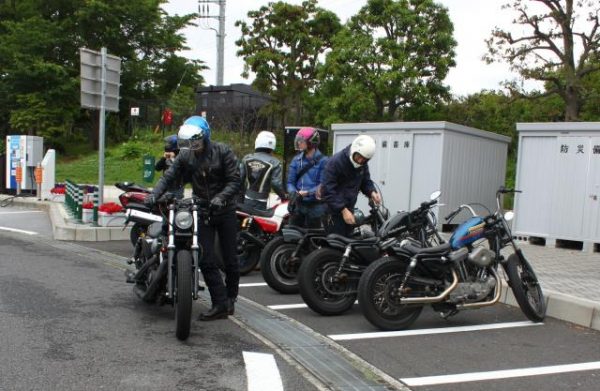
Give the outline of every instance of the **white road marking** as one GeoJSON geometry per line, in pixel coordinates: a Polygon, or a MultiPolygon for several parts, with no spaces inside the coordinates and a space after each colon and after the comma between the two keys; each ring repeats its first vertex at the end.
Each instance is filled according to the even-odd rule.
{"type": "Polygon", "coordinates": [[[529,321],[523,321],[519,322],[509,322],[470,326],[462,326],[439,328],[433,328],[412,330],[396,331],[387,331],[366,333],[346,334],[329,335],[328,337],[337,341],[344,340],[367,339],[393,337],[398,337],[422,335],[440,334],[475,331],[489,330],[520,327],[536,326],[543,325],[543,323],[536,323],[529,321]]]}
{"type": "Polygon", "coordinates": [[[239,287],[252,287],[263,286],[267,286],[268,284],[264,282],[262,283],[247,283],[239,284],[239,287]]]}
{"type": "Polygon", "coordinates": [[[307,305],[303,303],[299,304],[291,304],[275,305],[271,305],[267,307],[274,310],[276,310],[297,309],[298,308],[307,308],[307,305]]]}
{"type": "MultiPolygon", "coordinates": [[[[289,304],[275,305],[271,305],[267,307],[274,310],[299,309],[297,308],[307,308],[308,306],[304,303],[301,303],[297,304],[289,304]]],[[[358,304],[358,301],[355,301],[354,304],[358,304]]]]}
{"type": "Polygon", "coordinates": [[[248,391],[262,391],[266,390],[279,391],[283,391],[283,386],[279,371],[275,360],[272,354],[249,352],[244,351],[243,356],[245,363],[248,387],[248,391]]]}
{"type": "Polygon", "coordinates": [[[32,211],[14,211],[4,212],[0,212],[0,215],[15,214],[32,213],[45,213],[44,211],[34,210],[32,211]]]}
{"type": "Polygon", "coordinates": [[[521,377],[544,375],[562,373],[581,371],[596,370],[600,369],[600,361],[595,362],[539,367],[481,372],[434,376],[411,378],[404,378],[400,380],[409,386],[425,386],[445,384],[469,382],[487,380],[503,379],[521,377]]]}
{"type": "Polygon", "coordinates": [[[8,231],[12,232],[21,233],[29,235],[35,235],[39,234],[37,232],[22,230],[14,228],[4,227],[0,227],[0,230],[8,231]]]}

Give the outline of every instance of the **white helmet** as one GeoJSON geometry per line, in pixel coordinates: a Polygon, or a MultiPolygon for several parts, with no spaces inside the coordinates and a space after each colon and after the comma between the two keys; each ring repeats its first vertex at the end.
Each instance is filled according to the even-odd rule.
{"type": "Polygon", "coordinates": [[[275,150],[276,146],[276,137],[272,132],[268,131],[261,131],[257,136],[255,142],[255,149],[261,148],[272,149],[270,150],[275,150]]]}
{"type": "Polygon", "coordinates": [[[351,162],[355,168],[357,168],[365,164],[373,157],[375,153],[376,145],[375,140],[371,137],[367,135],[359,135],[352,143],[350,147],[350,152],[349,157],[351,162]],[[364,159],[367,159],[360,162],[355,161],[355,155],[357,154],[364,159]]]}

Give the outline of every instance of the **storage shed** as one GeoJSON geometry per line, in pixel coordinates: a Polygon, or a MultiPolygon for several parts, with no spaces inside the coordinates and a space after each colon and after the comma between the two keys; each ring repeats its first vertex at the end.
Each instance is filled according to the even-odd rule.
{"type": "Polygon", "coordinates": [[[557,240],[580,241],[584,251],[593,251],[594,245],[600,242],[600,122],[590,123],[517,123],[517,129],[519,136],[516,181],[516,187],[523,192],[515,196],[515,218],[513,222],[513,232],[516,236],[545,238],[546,245],[555,245],[557,240]]]}
{"type": "MultiPolygon", "coordinates": [[[[369,166],[372,178],[381,189],[385,204],[392,213],[401,210],[411,210],[419,206],[421,202],[428,200],[431,193],[437,190],[442,192],[439,216],[445,216],[459,205],[464,203],[477,202],[483,204],[492,210],[496,209],[495,192],[505,181],[507,150],[511,138],[497,134],[448,122],[389,122],[387,123],[363,123],[331,124],[334,134],[333,151],[337,152],[350,144],[357,135],[364,133],[374,138],[377,144],[377,151],[369,166]]],[[[361,196],[358,205],[364,212],[368,211],[367,200],[361,196]]],[[[465,212],[458,217],[454,222],[459,222],[468,217],[465,212]]]]}

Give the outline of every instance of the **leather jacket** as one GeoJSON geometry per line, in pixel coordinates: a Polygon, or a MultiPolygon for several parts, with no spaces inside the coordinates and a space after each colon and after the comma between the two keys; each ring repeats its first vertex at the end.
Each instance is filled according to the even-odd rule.
{"type": "Polygon", "coordinates": [[[183,178],[184,183],[192,183],[193,195],[209,203],[213,198],[218,196],[225,201],[225,207],[220,212],[235,210],[241,183],[238,161],[234,153],[227,145],[211,141],[200,154],[186,149],[180,151],[170,168],[166,170],[162,177],[157,183],[153,191],[156,198],[160,196],[180,178],[183,178]]]}
{"type": "Polygon", "coordinates": [[[240,171],[243,184],[243,191],[246,197],[253,200],[266,201],[268,200],[271,188],[277,193],[279,197],[284,198],[285,194],[283,190],[282,179],[282,168],[281,163],[276,157],[264,152],[258,151],[244,157],[240,165],[240,171]]]}

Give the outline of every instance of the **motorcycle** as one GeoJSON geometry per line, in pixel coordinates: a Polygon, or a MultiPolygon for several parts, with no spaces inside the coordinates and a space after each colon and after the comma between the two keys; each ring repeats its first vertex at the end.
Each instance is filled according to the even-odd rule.
{"type": "MultiPolygon", "coordinates": [[[[281,234],[270,240],[261,253],[260,264],[261,272],[266,283],[275,290],[284,294],[299,293],[297,274],[303,259],[316,248],[314,244],[315,239],[325,237],[327,231],[323,228],[305,228],[292,225],[281,228],[281,234]]],[[[373,232],[377,231],[382,222],[386,220],[389,213],[385,207],[375,207],[371,202],[372,212],[370,217],[364,221],[363,225],[354,229],[352,237],[357,239],[362,237],[373,236],[373,232]]],[[[355,210],[355,217],[363,212],[355,210]]],[[[358,216],[357,220],[362,219],[358,216]]]]}
{"type": "Polygon", "coordinates": [[[430,209],[437,204],[440,193],[435,192],[430,201],[422,203],[419,208],[411,212],[399,212],[384,222],[374,236],[364,239],[354,239],[335,234],[314,240],[317,249],[311,252],[303,261],[298,272],[298,283],[300,294],[307,305],[314,311],[323,315],[338,315],[348,310],[355,302],[357,295],[358,282],[363,272],[369,264],[382,256],[387,254],[398,241],[398,238],[413,237],[423,246],[429,246],[432,240],[442,241],[435,228],[435,216],[430,209]]]}
{"type": "MultiPolygon", "coordinates": [[[[289,217],[288,206],[288,201],[284,201],[266,210],[259,210],[248,206],[242,203],[237,204],[236,214],[239,222],[239,228],[237,242],[237,248],[240,270],[240,275],[246,275],[255,269],[259,261],[261,253],[266,244],[274,237],[279,234],[281,227],[289,217]]],[[[217,262],[222,264],[222,258],[220,245],[215,245],[217,262]]]]}
{"type": "Polygon", "coordinates": [[[497,209],[494,213],[487,211],[487,216],[481,217],[476,214],[471,205],[462,205],[445,218],[450,221],[463,210],[469,210],[473,216],[458,226],[447,243],[432,248],[420,248],[406,242],[389,252],[389,256],[373,262],[365,271],[359,283],[359,305],[364,315],[370,323],[383,330],[397,330],[407,328],[417,319],[425,305],[430,304],[444,319],[454,315],[463,309],[473,309],[493,305],[500,300],[502,286],[497,266],[502,265],[508,277],[508,283],[523,313],[533,322],[541,322],[545,316],[546,305],[541,287],[531,265],[513,239],[508,223],[514,216],[512,212],[504,213],[501,206],[502,195],[519,191],[501,187],[496,193],[497,209]],[[512,246],[512,254],[506,259],[500,250],[512,246]]]}
{"type": "MultiPolygon", "coordinates": [[[[198,226],[200,219],[210,219],[210,211],[194,197],[168,203],[168,214],[166,218],[137,208],[127,208],[125,225],[130,221],[147,225],[146,235],[138,238],[132,259],[128,263],[133,263],[136,271],[126,271],[127,282],[135,284],[134,293],[144,301],[161,305],[170,304],[175,308],[176,337],[180,340],[186,340],[190,333],[192,306],[192,301],[198,299],[199,283],[199,263],[202,253],[198,236],[198,226]]],[[[165,202],[169,202],[167,196],[165,202]]]]}

